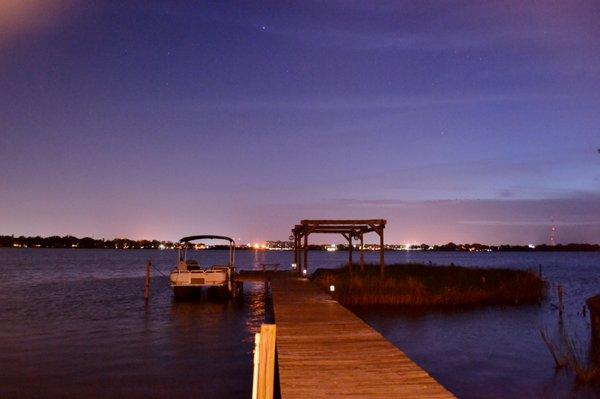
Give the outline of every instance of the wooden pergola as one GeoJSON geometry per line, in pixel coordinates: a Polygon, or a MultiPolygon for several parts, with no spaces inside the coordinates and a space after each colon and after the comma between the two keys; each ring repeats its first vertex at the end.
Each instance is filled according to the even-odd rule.
{"type": "Polygon", "coordinates": [[[364,271],[364,234],[374,232],[378,234],[380,238],[380,274],[383,279],[384,275],[384,229],[387,221],[383,219],[368,219],[366,220],[303,220],[292,229],[294,244],[294,260],[301,275],[308,273],[308,238],[310,234],[319,233],[340,234],[348,241],[349,247],[349,272],[353,273],[353,247],[352,243],[353,239],[360,240],[360,263],[361,271],[364,271]]]}

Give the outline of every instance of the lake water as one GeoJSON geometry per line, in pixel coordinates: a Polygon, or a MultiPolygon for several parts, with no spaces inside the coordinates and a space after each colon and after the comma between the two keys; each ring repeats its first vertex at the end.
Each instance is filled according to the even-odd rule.
{"type": "MultiPolygon", "coordinates": [[[[143,278],[146,260],[150,258],[158,269],[168,272],[176,261],[175,251],[132,250],[34,249],[0,249],[0,378],[0,398],[43,397],[249,397],[251,386],[253,337],[268,312],[264,284],[245,284],[244,301],[223,303],[214,302],[174,303],[166,278],[154,273],[149,304],[145,307],[143,299],[143,278]]],[[[458,311],[417,311],[381,309],[353,309],[360,317],[400,348],[455,394],[463,398],[600,397],[600,389],[576,385],[572,373],[555,372],[552,359],[539,336],[540,328],[555,337],[563,327],[585,349],[589,343],[589,318],[580,315],[586,297],[600,293],[600,253],[449,253],[415,252],[386,252],[386,262],[417,262],[489,267],[536,268],[542,263],[544,277],[550,282],[550,296],[541,306],[489,307],[458,311]],[[562,328],[554,307],[556,284],[563,284],[565,293],[565,312],[562,328]]],[[[256,269],[260,263],[291,264],[291,252],[237,251],[237,264],[242,269],[256,269]]],[[[346,261],[347,253],[310,252],[311,265],[335,268],[346,261]]],[[[204,251],[200,254],[202,265],[227,257],[222,251],[204,251]]],[[[376,262],[378,253],[366,253],[366,261],[376,262]]]]}

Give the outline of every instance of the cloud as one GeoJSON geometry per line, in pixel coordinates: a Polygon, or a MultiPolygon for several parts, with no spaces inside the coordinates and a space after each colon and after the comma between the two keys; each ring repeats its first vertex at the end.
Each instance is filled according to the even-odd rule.
{"type": "MultiPolygon", "coordinates": [[[[459,52],[464,50],[493,49],[497,51],[500,46],[510,50],[517,44],[543,48],[550,43],[559,44],[567,50],[578,40],[564,36],[564,27],[568,26],[571,31],[575,30],[580,35],[585,33],[588,25],[579,23],[585,15],[585,9],[538,6],[521,5],[518,1],[510,6],[494,3],[458,5],[446,5],[437,3],[430,5],[401,4],[396,1],[377,5],[372,2],[339,3],[331,5],[324,11],[320,4],[315,4],[310,18],[299,17],[281,22],[274,20],[265,33],[320,47],[331,47],[364,50],[395,49],[401,51],[459,52]],[[367,30],[362,22],[366,19],[377,22],[367,30]]],[[[246,22],[229,18],[220,21],[244,27],[246,22]]]]}
{"type": "Polygon", "coordinates": [[[512,92],[483,94],[475,93],[463,93],[459,95],[441,94],[434,93],[427,95],[396,95],[328,97],[285,97],[236,99],[218,98],[180,98],[142,99],[133,103],[126,103],[130,107],[142,109],[171,106],[177,110],[218,109],[238,111],[304,110],[309,111],[342,111],[346,110],[409,111],[416,109],[429,109],[433,107],[446,107],[485,104],[511,103],[550,102],[557,100],[563,100],[575,97],[581,98],[583,93],[535,93],[513,90],[512,92]]]}
{"type": "Polygon", "coordinates": [[[560,243],[577,242],[597,242],[600,235],[600,193],[591,193],[581,196],[574,192],[572,197],[536,199],[455,199],[412,201],[401,199],[325,199],[308,203],[281,204],[277,207],[272,206],[268,208],[280,214],[280,220],[293,220],[289,214],[300,215],[304,218],[384,218],[388,220],[387,235],[389,242],[414,242],[443,243],[451,241],[458,242],[479,242],[492,244],[507,243],[547,243],[550,226],[558,227],[558,239],[560,243]]]}

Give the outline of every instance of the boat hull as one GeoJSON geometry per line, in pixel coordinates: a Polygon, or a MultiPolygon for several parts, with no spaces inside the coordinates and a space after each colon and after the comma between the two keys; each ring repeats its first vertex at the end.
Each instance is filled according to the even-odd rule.
{"type": "Polygon", "coordinates": [[[204,298],[211,300],[217,300],[240,299],[243,295],[243,282],[239,281],[234,281],[230,289],[228,285],[220,286],[172,286],[175,300],[198,300],[204,298]]]}
{"type": "Polygon", "coordinates": [[[173,286],[174,299],[178,301],[189,300],[199,300],[205,298],[211,300],[228,300],[231,296],[227,286],[221,287],[216,286],[212,287],[192,286],[173,286]]]}

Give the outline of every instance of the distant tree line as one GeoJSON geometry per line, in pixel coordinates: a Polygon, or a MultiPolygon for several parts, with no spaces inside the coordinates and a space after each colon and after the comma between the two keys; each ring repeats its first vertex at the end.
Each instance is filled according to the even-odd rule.
{"type": "Polygon", "coordinates": [[[89,237],[78,238],[73,236],[68,235],[62,237],[58,236],[42,237],[38,236],[32,237],[27,237],[21,236],[17,237],[11,236],[0,236],[0,247],[16,247],[39,248],[95,248],[118,249],[159,249],[161,245],[165,248],[172,248],[176,245],[169,241],[147,240],[132,240],[124,238],[118,238],[110,240],[100,239],[96,239],[89,237]]]}
{"type": "Polygon", "coordinates": [[[543,244],[535,246],[523,245],[488,245],[475,243],[473,244],[456,244],[451,242],[443,245],[436,245],[432,247],[425,244],[418,245],[416,249],[439,251],[468,251],[472,252],[487,251],[509,252],[514,251],[543,252],[552,251],[600,251],[600,244],[576,243],[549,245],[543,244]]]}
{"type": "MultiPolygon", "coordinates": [[[[559,251],[600,251],[600,244],[575,243],[550,245],[543,244],[535,246],[523,245],[489,245],[476,243],[470,244],[456,244],[452,242],[442,245],[434,245],[422,244],[412,245],[408,248],[402,245],[386,244],[384,248],[394,250],[404,250],[408,249],[412,250],[433,251],[452,251],[469,252],[515,252],[519,251],[534,252],[559,251]]],[[[321,249],[325,250],[327,246],[309,245],[309,249],[321,249]]],[[[341,244],[336,246],[338,250],[347,250],[349,245],[341,244]]],[[[368,249],[378,249],[377,245],[370,244],[365,246],[368,249]]]]}
{"type": "MultiPolygon", "coordinates": [[[[118,238],[109,240],[87,237],[79,238],[69,235],[44,237],[38,236],[32,237],[0,235],[0,247],[45,248],[78,248],[133,249],[170,249],[177,248],[179,244],[170,241],[148,240],[133,240],[125,238],[118,238]]],[[[488,245],[475,243],[471,244],[456,244],[451,242],[447,244],[431,246],[427,244],[414,245],[410,246],[410,250],[480,252],[487,251],[502,252],[521,251],[534,252],[557,251],[600,251],[600,244],[575,243],[551,245],[544,244],[535,246],[517,245],[488,245]]],[[[309,250],[324,250],[330,245],[316,245],[309,245],[309,250]]],[[[213,245],[205,249],[228,249],[228,245],[213,245]]],[[[407,249],[397,245],[386,245],[386,249],[407,249]]],[[[337,245],[337,250],[346,250],[348,245],[337,245]]],[[[366,249],[377,249],[375,245],[368,245],[366,249]]],[[[238,249],[251,249],[253,248],[239,245],[238,249]]]]}

